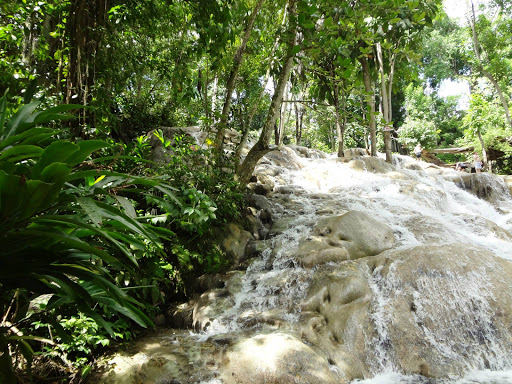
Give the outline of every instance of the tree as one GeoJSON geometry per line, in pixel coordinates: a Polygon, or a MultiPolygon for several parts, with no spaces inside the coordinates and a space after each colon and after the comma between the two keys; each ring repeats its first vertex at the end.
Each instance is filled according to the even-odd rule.
{"type": "Polygon", "coordinates": [[[257,161],[271,150],[269,146],[272,132],[275,123],[282,103],[284,92],[291,70],[295,53],[295,46],[298,26],[297,17],[297,0],[288,0],[288,27],[285,34],[286,52],[282,64],[276,88],[268,111],[266,120],[259,138],[248,154],[238,170],[237,175],[242,184],[248,183],[257,161]]]}
{"type": "MultiPolygon", "coordinates": [[[[506,82],[510,82],[510,76],[508,75],[510,68],[510,64],[506,61],[506,55],[503,55],[503,49],[498,49],[499,45],[495,43],[490,47],[491,51],[484,50],[477,28],[482,27],[489,29],[491,26],[484,15],[482,15],[477,26],[476,16],[473,1],[471,0],[471,15],[468,19],[471,30],[471,34],[473,43],[475,62],[477,69],[490,81],[499,97],[504,111],[506,120],[510,127],[512,127],[512,121],[510,115],[508,101],[497,79],[496,74],[500,74],[502,79],[505,75],[506,82]]],[[[503,43],[510,45],[510,29],[505,28],[501,30],[501,36],[504,31],[508,38],[503,43]]],[[[498,20],[502,19],[498,15],[498,20]]],[[[498,36],[497,40],[499,40],[500,34],[498,36]]],[[[507,23],[509,28],[511,25],[507,23]]],[[[496,36],[491,33],[491,36],[496,36]]],[[[492,41],[493,39],[487,39],[492,41]]]]}
{"type": "Polygon", "coordinates": [[[253,10],[245,28],[242,41],[233,59],[233,65],[226,84],[226,95],[215,139],[215,145],[219,152],[223,152],[223,143],[228,116],[231,104],[232,94],[235,87],[235,83],[240,67],[242,63],[249,38],[253,28],[256,17],[261,7],[263,6],[264,0],[259,0],[253,10]]]}

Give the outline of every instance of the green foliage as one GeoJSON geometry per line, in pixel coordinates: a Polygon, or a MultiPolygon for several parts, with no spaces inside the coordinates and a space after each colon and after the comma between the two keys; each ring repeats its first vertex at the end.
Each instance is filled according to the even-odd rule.
{"type": "MultiPolygon", "coordinates": [[[[398,131],[399,135],[398,139],[400,143],[411,150],[419,142],[424,148],[448,147],[454,144],[456,140],[464,134],[460,123],[463,113],[458,110],[458,97],[452,97],[445,99],[437,97],[435,92],[427,94],[422,86],[416,86],[411,82],[404,91],[405,97],[405,108],[407,116],[404,122],[398,131]]],[[[447,161],[455,160],[451,157],[444,157],[447,161]]]]}
{"type": "Polygon", "coordinates": [[[412,149],[419,142],[424,148],[436,148],[439,137],[439,133],[434,124],[434,123],[428,121],[415,119],[407,117],[404,124],[398,129],[399,136],[398,141],[405,147],[412,149]]]}
{"type": "MultiPolygon", "coordinates": [[[[112,343],[112,335],[108,334],[94,319],[79,313],[78,315],[60,319],[58,323],[68,337],[62,338],[58,335],[55,335],[51,344],[45,344],[41,351],[36,354],[39,358],[56,360],[60,360],[75,369],[84,371],[84,369],[90,365],[89,357],[100,350],[103,350],[112,343]]],[[[133,336],[129,330],[129,324],[121,318],[111,324],[114,337],[118,340],[128,341],[133,336]]],[[[53,328],[54,324],[41,321],[36,321],[31,324],[32,332],[36,333],[53,328]]]]}
{"type": "MultiPolygon", "coordinates": [[[[64,313],[80,311],[96,321],[112,338],[116,335],[109,320],[112,315],[123,316],[143,327],[153,324],[148,316],[140,309],[141,304],[115,284],[113,277],[118,270],[134,274],[139,264],[133,250],[145,248],[145,244],[152,244],[154,254],[164,254],[160,238],[168,238],[174,235],[170,231],[152,226],[144,216],[138,216],[130,200],[122,195],[127,190],[143,194],[153,188],[173,198],[173,188],[157,180],[108,171],[88,170],[82,166],[92,152],[107,146],[103,142],[91,140],[75,143],[54,138],[58,131],[39,126],[53,120],[66,119],[71,116],[63,113],[77,107],[69,104],[37,112],[38,101],[23,105],[11,116],[7,116],[6,97],[0,98],[0,207],[2,252],[0,256],[2,267],[0,274],[0,308],[3,320],[0,337],[3,354],[8,354],[7,345],[23,354],[30,363],[32,353],[31,336],[20,337],[20,330],[28,326],[39,312],[29,311],[42,296],[49,298],[42,308],[43,312],[64,313]]],[[[4,358],[1,371],[10,372],[10,362],[4,358]]],[[[56,329],[62,328],[54,322],[56,329]]]]}
{"type": "Polygon", "coordinates": [[[503,110],[501,104],[496,100],[490,99],[480,94],[472,94],[470,101],[470,105],[466,115],[463,120],[464,136],[456,141],[460,146],[474,146],[480,153],[482,150],[482,143],[479,137],[480,133],[487,151],[490,147],[495,151],[501,155],[497,162],[495,171],[499,173],[510,174],[511,170],[512,147],[506,138],[512,136],[512,132],[505,120],[503,110]]]}

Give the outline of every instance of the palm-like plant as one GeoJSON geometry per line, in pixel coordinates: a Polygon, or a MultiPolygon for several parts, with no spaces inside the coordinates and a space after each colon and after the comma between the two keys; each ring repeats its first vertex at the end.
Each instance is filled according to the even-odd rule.
{"type": "Polygon", "coordinates": [[[72,118],[67,112],[80,106],[64,105],[37,112],[39,102],[34,101],[20,107],[17,112],[8,118],[5,94],[0,101],[0,311],[0,383],[15,383],[8,348],[9,344],[17,346],[29,361],[31,357],[30,335],[24,335],[20,330],[34,312],[35,301],[45,297],[45,311],[58,311],[72,307],[87,314],[112,333],[109,323],[101,316],[102,311],[116,312],[129,318],[142,326],[150,325],[151,321],[140,309],[139,303],[114,283],[109,271],[115,270],[134,271],[138,266],[132,250],[144,248],[148,243],[162,253],[160,238],[174,235],[169,231],[151,226],[146,216],[138,216],[130,200],[122,196],[123,191],[147,193],[149,189],[158,189],[166,196],[174,198],[173,189],[157,180],[92,169],[87,170],[82,166],[91,153],[106,146],[105,142],[89,140],[76,143],[55,138],[60,130],[42,126],[51,121],[72,118]]]}

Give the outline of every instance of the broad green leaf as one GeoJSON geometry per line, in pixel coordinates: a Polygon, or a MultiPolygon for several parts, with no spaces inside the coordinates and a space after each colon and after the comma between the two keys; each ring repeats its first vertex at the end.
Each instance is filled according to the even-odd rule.
{"type": "Polygon", "coordinates": [[[2,137],[2,135],[4,128],[6,117],[7,100],[7,96],[8,88],[4,93],[4,94],[0,99],[0,137],[2,137]]]}
{"type": "Polygon", "coordinates": [[[92,153],[98,150],[103,148],[108,147],[108,144],[102,141],[96,140],[85,140],[77,143],[80,149],[74,153],[68,158],[66,162],[72,166],[79,164],[86,160],[92,153]]]}
{"type": "Polygon", "coordinates": [[[9,120],[6,125],[5,129],[0,137],[0,142],[11,136],[18,134],[31,127],[34,123],[33,119],[34,119],[33,113],[37,107],[41,103],[37,101],[30,102],[32,103],[22,105],[18,110],[9,120]]]}
{"type": "Polygon", "coordinates": [[[118,195],[114,196],[119,203],[123,208],[126,214],[130,217],[135,219],[137,216],[135,209],[131,201],[128,199],[122,196],[116,196],[118,195]]]}
{"type": "Polygon", "coordinates": [[[38,157],[42,154],[43,150],[40,147],[32,145],[19,145],[3,150],[0,154],[0,161],[9,161],[14,162],[28,159],[38,157]]]}
{"type": "Polygon", "coordinates": [[[44,149],[39,160],[32,169],[32,178],[38,178],[43,169],[49,165],[56,162],[65,163],[69,157],[70,158],[73,153],[79,151],[80,147],[77,145],[67,141],[62,140],[54,142],[50,145],[44,149]]]}
{"type": "Polygon", "coordinates": [[[95,225],[97,226],[101,226],[102,220],[101,214],[99,209],[96,205],[94,201],[94,200],[91,199],[86,197],[80,197],[76,200],[80,205],[84,211],[95,225]]]}

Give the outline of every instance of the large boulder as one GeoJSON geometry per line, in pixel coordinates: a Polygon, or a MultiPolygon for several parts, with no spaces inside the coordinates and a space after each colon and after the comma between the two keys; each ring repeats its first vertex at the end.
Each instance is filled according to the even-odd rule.
{"type": "Polygon", "coordinates": [[[326,358],[316,352],[297,337],[288,333],[277,332],[275,333],[261,334],[244,339],[229,347],[223,355],[222,380],[226,384],[275,383],[286,384],[332,383],[340,384],[345,383],[329,369],[329,364],[326,358]]]}
{"type": "Polygon", "coordinates": [[[397,170],[392,164],[388,163],[383,159],[376,157],[371,157],[367,156],[365,157],[356,158],[351,160],[347,163],[349,167],[356,171],[363,172],[378,173],[383,174],[397,170]]]}
{"type": "Polygon", "coordinates": [[[393,252],[389,251],[378,256],[342,263],[336,268],[321,268],[315,275],[303,308],[303,316],[308,319],[303,330],[303,338],[314,347],[326,351],[338,367],[351,366],[345,373],[347,378],[367,377],[377,368],[391,367],[406,374],[419,374],[437,379],[464,374],[470,366],[474,369],[501,369],[512,361],[512,264],[495,256],[485,249],[458,243],[448,245],[424,246],[393,252]]]}
{"type": "Polygon", "coordinates": [[[480,198],[488,201],[492,203],[496,203],[505,199],[510,199],[510,192],[509,188],[504,180],[498,176],[487,173],[475,173],[471,174],[467,173],[461,173],[458,178],[454,179],[454,181],[458,187],[472,193],[473,194],[480,198]]]}
{"type": "Polygon", "coordinates": [[[226,253],[232,265],[237,266],[239,263],[244,261],[246,255],[245,253],[247,245],[249,241],[254,240],[254,236],[250,233],[238,225],[233,223],[229,223],[225,228],[223,239],[221,245],[223,249],[226,253]]]}
{"type": "Polygon", "coordinates": [[[297,259],[306,267],[311,267],[328,262],[340,261],[376,255],[392,247],[395,243],[393,232],[390,227],[376,220],[364,212],[350,211],[342,215],[321,218],[315,226],[310,237],[299,246],[297,259]]]}

